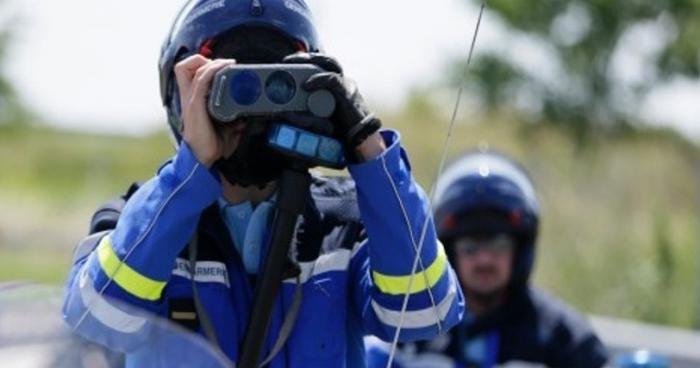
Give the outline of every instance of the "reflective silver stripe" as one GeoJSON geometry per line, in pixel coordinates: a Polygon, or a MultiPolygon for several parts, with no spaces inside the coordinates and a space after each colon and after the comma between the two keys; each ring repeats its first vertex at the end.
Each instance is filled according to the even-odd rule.
{"type": "Polygon", "coordinates": [[[111,329],[124,333],[134,333],[140,330],[146,324],[146,319],[141,317],[135,316],[125,312],[114,306],[96,291],[94,287],[94,280],[88,275],[88,270],[94,259],[94,256],[85,264],[80,272],[79,287],[81,299],[84,306],[90,306],[90,314],[100,322],[111,329]]]}
{"type": "MultiPolygon", "coordinates": [[[[172,199],[192,178],[201,164],[197,162],[183,182],[179,184],[161,205],[146,229],[136,240],[134,244],[129,248],[124,248],[128,250],[121,260],[125,265],[135,249],[145,240],[147,236],[154,227],[165,207],[172,199]]],[[[92,305],[86,304],[86,310],[72,329],[73,331],[77,331],[86,317],[91,311],[92,305]]],[[[112,283],[114,275],[108,275],[109,279],[97,294],[101,296],[108,286],[112,283]]]]}
{"type": "MultiPolygon", "coordinates": [[[[195,268],[196,268],[194,281],[201,282],[219,283],[230,287],[229,279],[227,269],[225,264],[221,262],[211,261],[197,261],[195,268]]],[[[191,280],[192,278],[192,273],[190,269],[189,261],[181,258],[176,258],[175,265],[172,274],[178,276],[191,280]]]]}
{"type": "Polygon", "coordinates": [[[402,326],[402,328],[422,328],[432,326],[437,324],[435,309],[441,321],[445,319],[457,294],[456,286],[452,282],[447,294],[437,306],[414,311],[406,311],[401,322],[401,311],[397,311],[384,308],[373,300],[371,301],[372,307],[378,318],[384,324],[394,327],[402,326]]]}
{"type": "Polygon", "coordinates": [[[351,258],[354,258],[359,251],[364,247],[365,247],[368,242],[368,240],[366,239],[361,242],[356,243],[352,249],[351,258]]]}
{"type": "MultiPolygon", "coordinates": [[[[332,271],[346,271],[350,261],[351,251],[347,249],[339,249],[320,256],[315,261],[309,262],[300,262],[299,265],[301,271],[300,278],[301,283],[305,282],[313,276],[332,271]]],[[[285,283],[296,283],[296,278],[289,278],[284,280],[285,283]]]]}

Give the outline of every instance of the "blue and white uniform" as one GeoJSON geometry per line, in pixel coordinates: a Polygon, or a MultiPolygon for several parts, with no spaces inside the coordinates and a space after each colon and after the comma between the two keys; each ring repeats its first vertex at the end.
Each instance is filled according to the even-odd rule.
{"type": "MultiPolygon", "coordinates": [[[[269,353],[278,337],[282,322],[293,301],[297,277],[301,282],[302,300],[295,325],[285,346],[270,363],[268,367],[359,367],[365,365],[363,336],[370,334],[388,342],[393,338],[396,326],[402,321],[401,342],[432,338],[438,334],[438,324],[445,330],[458,323],[464,310],[464,300],[442,246],[436,239],[434,227],[431,219],[420,256],[422,266],[412,282],[407,310],[402,319],[401,310],[423,225],[431,210],[425,194],[411,176],[409,163],[396,132],[385,130],[382,134],[388,149],[375,159],[348,167],[353,179],[313,177],[310,200],[295,233],[288,277],[284,282],[275,306],[263,354],[269,353]]],[[[176,155],[152,178],[131,195],[123,208],[108,206],[95,214],[90,236],[79,244],[67,286],[64,308],[64,319],[86,338],[127,353],[127,366],[144,365],[158,353],[147,342],[148,322],[111,301],[117,301],[175,321],[201,334],[201,319],[192,305],[194,279],[202,304],[214,327],[218,345],[231,361],[236,362],[253,300],[253,286],[255,262],[262,262],[264,256],[243,257],[234,242],[261,244],[263,256],[269,234],[253,212],[245,227],[263,228],[262,234],[238,236],[230,220],[222,219],[222,207],[217,200],[223,195],[218,175],[199,163],[186,143],[182,143],[176,155]],[[199,248],[194,273],[189,266],[187,245],[194,235],[198,237],[199,248]]]]}

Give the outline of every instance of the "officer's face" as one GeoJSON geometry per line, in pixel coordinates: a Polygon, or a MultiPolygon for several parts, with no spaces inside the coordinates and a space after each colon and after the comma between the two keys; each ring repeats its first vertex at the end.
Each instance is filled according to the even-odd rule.
{"type": "Polygon", "coordinates": [[[477,295],[490,296],[503,290],[507,285],[510,278],[514,243],[513,238],[503,233],[492,237],[482,238],[463,237],[455,242],[456,262],[456,268],[464,290],[477,295]]]}

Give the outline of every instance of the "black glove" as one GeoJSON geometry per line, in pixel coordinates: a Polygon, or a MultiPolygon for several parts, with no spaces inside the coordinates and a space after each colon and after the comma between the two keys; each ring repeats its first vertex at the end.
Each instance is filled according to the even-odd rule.
{"type": "Polygon", "coordinates": [[[341,67],[335,58],[317,53],[298,53],[287,56],[283,61],[284,63],[299,64],[313,64],[327,71],[313,76],[306,81],[302,88],[310,92],[321,89],[326,89],[333,95],[336,101],[336,108],[330,119],[335,126],[335,131],[334,135],[346,145],[346,149],[353,150],[367,138],[381,128],[381,121],[370,112],[356,86],[352,81],[344,77],[341,67]]]}

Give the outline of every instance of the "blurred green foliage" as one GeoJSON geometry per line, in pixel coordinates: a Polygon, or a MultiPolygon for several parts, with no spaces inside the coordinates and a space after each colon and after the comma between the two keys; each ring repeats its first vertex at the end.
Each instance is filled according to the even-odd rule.
{"type": "MultiPolygon", "coordinates": [[[[5,75],[5,64],[8,60],[7,59],[8,46],[11,40],[13,22],[9,19],[5,19],[5,23],[0,18],[0,125],[14,124],[25,121],[22,117],[26,113],[22,108],[17,98],[15,91],[13,87],[5,75]]],[[[0,0],[0,12],[4,11],[5,1],[0,0]]]]}
{"type": "Polygon", "coordinates": [[[132,181],[148,179],[158,167],[174,150],[165,133],[141,137],[98,135],[57,130],[45,127],[0,126],[0,157],[4,157],[0,164],[0,172],[12,174],[0,176],[0,186],[4,189],[3,193],[11,193],[19,197],[28,194],[38,200],[51,202],[53,205],[70,207],[71,203],[87,199],[105,198],[125,190],[132,181]]]}
{"type": "MultiPolygon", "coordinates": [[[[519,52],[481,52],[474,65],[469,86],[473,88],[490,110],[515,109],[520,111],[519,119],[551,123],[565,127],[579,139],[584,139],[590,130],[625,131],[637,121],[639,104],[650,88],[678,76],[696,78],[700,75],[700,0],[619,1],[597,0],[582,1],[560,0],[488,0],[486,12],[498,16],[487,20],[501,19],[512,35],[520,36],[515,42],[531,41],[545,51],[550,63],[541,63],[536,73],[526,69],[519,62],[532,56],[526,49],[518,48],[519,52]],[[641,74],[629,80],[621,77],[616,62],[626,52],[623,68],[641,74]],[[518,98],[527,101],[525,110],[516,102],[518,98]],[[541,77],[549,72],[549,78],[541,77]]],[[[459,80],[463,67],[459,61],[455,70],[460,71],[455,80],[459,80]]]]}
{"type": "Polygon", "coordinates": [[[72,248],[87,231],[91,214],[99,205],[124,192],[133,181],[147,180],[174,150],[165,133],[144,137],[104,136],[61,131],[31,124],[0,125],[0,280],[29,279],[41,282],[56,283],[62,281],[69,266],[72,248]]]}

